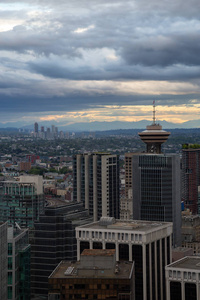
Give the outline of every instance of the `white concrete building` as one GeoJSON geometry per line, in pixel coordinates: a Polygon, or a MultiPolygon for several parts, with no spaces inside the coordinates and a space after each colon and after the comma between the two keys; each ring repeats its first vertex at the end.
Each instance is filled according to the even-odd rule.
{"type": "Polygon", "coordinates": [[[179,260],[175,262],[170,264],[165,268],[166,272],[165,271],[166,276],[167,300],[173,300],[173,299],[177,300],[181,299],[182,300],[200,300],[200,257],[190,256],[191,257],[186,257],[179,260]]]}
{"type": "Polygon", "coordinates": [[[100,221],[96,222],[76,228],[77,248],[77,259],[79,262],[81,252],[85,249],[116,249],[116,260],[120,262],[121,260],[134,261],[135,263],[136,280],[135,284],[136,288],[136,299],[149,300],[163,300],[165,293],[165,271],[164,267],[172,261],[172,255],[171,251],[172,247],[172,223],[144,221],[124,220],[117,220],[114,218],[102,217],[100,221]]]}

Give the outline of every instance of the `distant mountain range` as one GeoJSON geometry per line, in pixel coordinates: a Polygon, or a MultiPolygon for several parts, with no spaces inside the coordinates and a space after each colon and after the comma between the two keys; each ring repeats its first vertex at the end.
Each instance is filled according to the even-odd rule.
{"type": "MultiPolygon", "coordinates": [[[[71,124],[67,125],[66,123],[62,123],[53,121],[49,121],[39,122],[39,128],[41,127],[40,126],[51,127],[52,124],[58,127],[59,130],[74,132],[89,131],[104,131],[108,130],[127,129],[145,129],[147,125],[151,125],[151,121],[147,120],[140,120],[142,121],[134,122],[122,122],[118,121],[108,122],[90,122],[86,123],[84,122],[71,124]]],[[[173,123],[165,121],[166,120],[160,121],[156,121],[162,125],[163,129],[176,129],[187,128],[185,129],[192,128],[200,128],[200,119],[196,120],[184,122],[180,124],[181,123],[173,123]]],[[[12,128],[19,129],[19,128],[24,129],[33,130],[35,124],[25,125],[24,124],[20,122],[10,123],[12,122],[8,123],[0,123],[0,128],[9,130],[12,128]]]]}

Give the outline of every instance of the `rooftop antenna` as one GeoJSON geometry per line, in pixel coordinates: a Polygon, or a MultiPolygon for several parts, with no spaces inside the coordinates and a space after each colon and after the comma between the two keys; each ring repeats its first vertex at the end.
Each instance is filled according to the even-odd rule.
{"type": "Polygon", "coordinates": [[[155,101],[153,101],[153,124],[151,125],[155,125],[156,124],[155,121],[155,101]]]}

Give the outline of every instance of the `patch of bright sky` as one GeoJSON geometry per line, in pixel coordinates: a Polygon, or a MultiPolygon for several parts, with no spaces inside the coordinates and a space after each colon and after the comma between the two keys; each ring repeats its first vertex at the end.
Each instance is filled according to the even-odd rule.
{"type": "MultiPolygon", "coordinates": [[[[152,105],[147,105],[145,106],[141,105],[136,106],[106,106],[84,111],[85,112],[79,111],[80,112],[75,111],[57,114],[53,115],[49,113],[49,115],[39,117],[38,121],[58,121],[74,123],[81,122],[104,121],[110,122],[113,121],[117,121],[130,122],[144,120],[144,119],[152,121],[152,105]]],[[[169,122],[182,123],[190,120],[194,120],[194,114],[197,118],[200,114],[200,104],[194,105],[190,107],[185,105],[175,106],[156,106],[156,118],[159,120],[165,120],[169,122]]]]}
{"type": "Polygon", "coordinates": [[[29,4],[18,2],[13,2],[11,3],[1,3],[0,8],[1,11],[7,10],[8,12],[8,10],[11,11],[20,11],[26,9],[30,9],[30,7],[35,7],[29,4]]]}
{"type": "Polygon", "coordinates": [[[91,25],[85,28],[79,28],[72,32],[76,33],[80,33],[78,34],[83,33],[91,29],[94,29],[96,27],[93,25],[91,25]]]}
{"type": "Polygon", "coordinates": [[[11,12],[15,12],[15,17],[11,16],[11,18],[3,19],[1,19],[0,26],[0,32],[12,30],[15,26],[21,25],[24,23],[25,19],[25,12],[27,12],[27,17],[31,12],[32,11],[36,11],[37,9],[37,7],[29,4],[16,2],[17,3],[4,4],[6,3],[1,4],[0,7],[0,12],[6,12],[4,11],[11,12]],[[20,14],[23,10],[24,14],[20,14]]]}

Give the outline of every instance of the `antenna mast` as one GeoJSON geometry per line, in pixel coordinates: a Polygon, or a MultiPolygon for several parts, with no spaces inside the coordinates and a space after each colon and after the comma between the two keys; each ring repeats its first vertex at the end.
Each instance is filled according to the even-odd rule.
{"type": "Polygon", "coordinates": [[[155,101],[153,101],[153,124],[151,125],[155,125],[156,124],[155,121],[155,101]]]}

